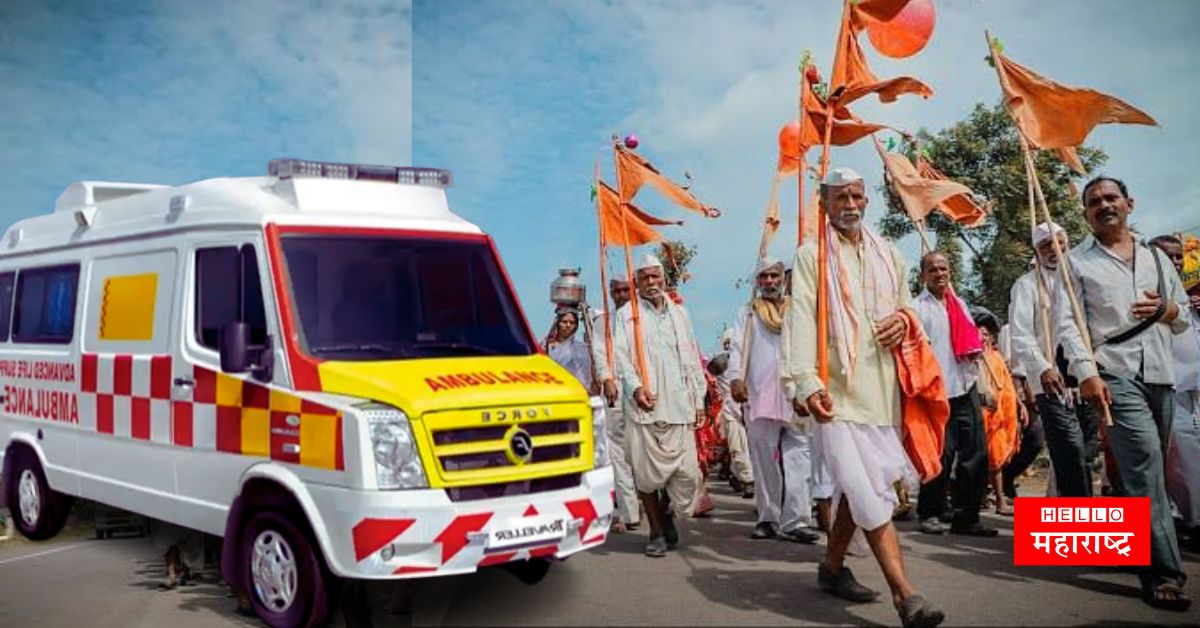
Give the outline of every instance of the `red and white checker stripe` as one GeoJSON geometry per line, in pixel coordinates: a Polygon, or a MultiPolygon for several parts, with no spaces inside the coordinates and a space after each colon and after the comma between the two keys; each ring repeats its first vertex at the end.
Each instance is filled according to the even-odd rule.
{"type": "Polygon", "coordinates": [[[172,445],[171,370],[171,356],[149,356],[86,354],[81,359],[81,382],[80,415],[81,427],[114,436],[172,445]]]}

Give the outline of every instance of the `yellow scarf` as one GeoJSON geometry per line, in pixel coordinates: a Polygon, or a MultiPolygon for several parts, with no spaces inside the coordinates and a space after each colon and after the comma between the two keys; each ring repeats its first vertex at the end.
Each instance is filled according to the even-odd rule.
{"type": "Polygon", "coordinates": [[[781,333],[783,320],[785,314],[790,300],[785,298],[779,305],[762,297],[753,299],[752,306],[755,313],[766,328],[773,333],[777,334],[781,333]]]}

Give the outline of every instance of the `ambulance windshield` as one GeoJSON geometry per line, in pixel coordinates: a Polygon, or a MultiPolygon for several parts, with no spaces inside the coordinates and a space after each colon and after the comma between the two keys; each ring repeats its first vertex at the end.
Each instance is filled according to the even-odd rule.
{"type": "Polygon", "coordinates": [[[368,361],[457,356],[528,355],[536,351],[517,306],[488,243],[484,239],[306,234],[284,235],[282,245],[302,349],[314,357],[331,360],[368,361]]]}

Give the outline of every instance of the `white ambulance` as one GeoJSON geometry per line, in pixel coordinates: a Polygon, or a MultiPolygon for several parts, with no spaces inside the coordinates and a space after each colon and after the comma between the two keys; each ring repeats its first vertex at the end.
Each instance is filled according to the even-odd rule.
{"type": "Polygon", "coordinates": [[[246,587],[259,618],[278,627],[322,621],[338,578],[381,579],[468,573],[485,566],[507,564],[529,582],[539,579],[551,561],[603,543],[611,520],[613,479],[604,444],[602,403],[538,349],[489,235],[451,212],[444,192],[452,177],[448,171],[278,159],[265,177],[213,179],[176,187],[79,181],[60,195],[54,213],[17,222],[0,239],[0,494],[21,533],[34,540],[59,533],[76,495],[222,537],[225,580],[246,587]]]}

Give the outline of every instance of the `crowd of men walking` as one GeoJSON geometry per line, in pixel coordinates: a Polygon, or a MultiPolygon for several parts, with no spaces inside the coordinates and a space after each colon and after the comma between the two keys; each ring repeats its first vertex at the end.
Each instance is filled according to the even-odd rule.
{"type": "Polygon", "coordinates": [[[1063,228],[1043,222],[1033,232],[1036,254],[1029,271],[1013,284],[1006,325],[996,314],[970,306],[954,292],[948,259],[935,249],[920,258],[921,294],[911,295],[906,262],[896,248],[864,224],[868,201],[862,176],[842,167],[822,181],[820,198],[828,218],[828,247],[808,243],[797,249],[791,267],[771,258],[757,261],[754,298],[737,310],[717,356],[702,356],[688,312],[666,285],[662,262],[649,254],[636,263],[634,287],[621,280],[610,281],[612,356],[604,341],[605,318],[588,309],[560,308],[545,344],[547,353],[608,402],[607,432],[616,480],[616,533],[647,526],[646,557],[663,557],[680,543],[678,524],[711,509],[702,468],[712,461],[704,431],[718,431],[726,444],[723,472],[742,497],[753,498],[758,521],[750,537],[813,544],[825,534],[826,553],[818,568],[818,587],[845,599],[868,602],[879,595],[859,583],[843,560],[854,539],[866,540],[884,573],[893,602],[905,626],[937,626],[944,613],[919,593],[906,574],[893,518],[906,515],[915,491],[921,533],[997,536],[979,517],[990,487],[996,513],[1011,516],[1017,481],[1046,446],[1052,466],[1050,494],[1079,497],[1093,495],[1093,471],[1103,469],[1101,493],[1151,498],[1151,565],[1138,571],[1145,603],[1172,610],[1187,610],[1179,540],[1194,539],[1200,520],[1200,286],[1192,285],[1190,298],[1181,279],[1182,243],[1167,235],[1146,243],[1127,224],[1134,202],[1123,182],[1104,176],[1084,187],[1082,210],[1092,232],[1072,249],[1063,228]],[[947,405],[950,417],[935,435],[928,419],[947,405]],[[1071,281],[1059,270],[1062,253],[1068,255],[1071,281]],[[823,280],[827,303],[817,304],[817,284],[823,280]]]}

